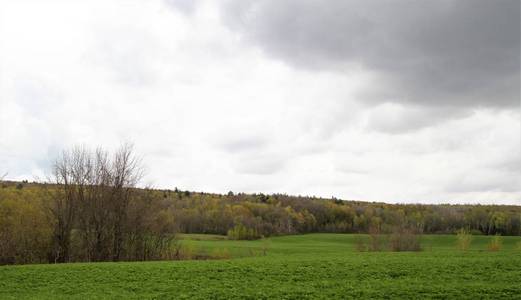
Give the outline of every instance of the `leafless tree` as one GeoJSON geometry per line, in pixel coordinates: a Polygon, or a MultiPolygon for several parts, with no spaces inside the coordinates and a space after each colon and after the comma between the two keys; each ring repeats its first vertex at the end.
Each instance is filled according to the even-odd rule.
{"type": "MultiPolygon", "coordinates": [[[[82,162],[82,166],[76,166],[79,169],[78,174],[85,174],[85,183],[80,183],[82,193],[78,194],[78,226],[82,241],[82,246],[84,259],[90,261],[98,261],[107,260],[109,256],[107,243],[109,239],[109,226],[110,220],[109,215],[110,211],[108,206],[107,191],[110,185],[110,176],[108,153],[100,148],[94,152],[88,151],[86,157],[82,162]]],[[[78,179],[83,178],[78,175],[78,179]]]]}
{"type": "Polygon", "coordinates": [[[82,193],[76,193],[78,171],[73,168],[79,165],[81,159],[84,155],[84,149],[80,148],[75,148],[72,150],[63,152],[61,156],[55,161],[53,168],[53,179],[59,188],[54,191],[53,196],[53,202],[50,208],[51,213],[54,217],[55,222],[53,238],[53,252],[51,257],[54,261],[59,263],[68,262],[70,258],[71,232],[73,228],[77,206],[77,195],[82,193]]]}
{"type": "Polygon", "coordinates": [[[141,160],[135,155],[132,144],[124,144],[112,155],[100,148],[93,152],[88,150],[84,147],[76,147],[64,152],[56,162],[53,170],[54,180],[58,187],[51,210],[56,221],[54,237],[55,241],[55,249],[54,258],[56,262],[69,262],[70,256],[71,233],[75,225],[78,229],[76,238],[80,239],[82,252],[80,259],[91,261],[120,260],[124,253],[124,243],[128,226],[128,208],[137,184],[141,179],[144,173],[141,160]]]}
{"type": "Polygon", "coordinates": [[[134,155],[133,146],[127,143],[128,144],[123,144],[115,154],[112,163],[113,184],[112,185],[112,204],[114,236],[113,249],[113,260],[117,261],[121,259],[123,242],[125,230],[124,225],[126,222],[128,207],[131,195],[137,183],[142,179],[144,171],[141,160],[134,155]]]}

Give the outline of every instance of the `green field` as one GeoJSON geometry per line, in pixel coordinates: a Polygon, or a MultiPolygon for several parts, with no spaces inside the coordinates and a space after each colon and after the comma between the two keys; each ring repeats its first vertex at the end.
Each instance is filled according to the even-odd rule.
{"type": "Polygon", "coordinates": [[[233,298],[288,299],[323,298],[446,298],[463,299],[468,298],[521,299],[521,250],[519,246],[521,237],[503,237],[503,248],[497,252],[486,251],[490,237],[475,236],[470,250],[465,252],[458,251],[455,246],[456,236],[423,236],[422,252],[358,252],[354,250],[355,235],[333,234],[310,234],[295,236],[276,237],[263,241],[230,241],[218,236],[196,235],[182,235],[181,243],[196,253],[224,253],[233,258],[218,260],[176,261],[120,263],[80,263],[76,264],[9,266],[0,267],[0,299],[69,299],[116,298],[123,299],[136,298],[216,299],[233,298]],[[263,249],[268,249],[266,256],[263,249]]]}

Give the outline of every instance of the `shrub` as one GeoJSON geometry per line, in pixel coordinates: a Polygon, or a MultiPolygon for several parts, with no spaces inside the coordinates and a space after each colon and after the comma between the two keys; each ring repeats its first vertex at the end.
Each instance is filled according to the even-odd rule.
{"type": "Polygon", "coordinates": [[[472,240],[472,235],[469,230],[462,228],[457,233],[457,248],[462,251],[467,251],[470,247],[472,240]]]}
{"type": "Polygon", "coordinates": [[[393,232],[390,237],[389,246],[391,251],[421,251],[420,239],[421,237],[414,229],[398,227],[393,232]]]}
{"type": "Polygon", "coordinates": [[[264,237],[262,237],[262,245],[261,249],[263,257],[264,256],[266,256],[268,251],[271,247],[271,241],[264,237]]]}
{"type": "Polygon", "coordinates": [[[380,230],[376,227],[371,227],[369,230],[369,246],[368,244],[369,251],[373,251],[375,252],[382,251],[383,247],[382,235],[380,234],[380,230]]]}
{"type": "Polygon", "coordinates": [[[359,234],[358,233],[355,237],[355,241],[354,246],[355,244],[355,250],[359,252],[364,252],[368,250],[368,248],[365,241],[363,236],[359,234]]]}
{"type": "Polygon", "coordinates": [[[210,256],[214,259],[227,259],[231,258],[231,255],[228,249],[227,248],[219,249],[221,248],[217,248],[213,250],[210,256]]]}
{"type": "Polygon", "coordinates": [[[502,246],[502,239],[500,235],[495,235],[497,236],[494,236],[488,245],[488,250],[491,251],[497,251],[501,250],[502,246]]]}
{"type": "Polygon", "coordinates": [[[361,252],[369,251],[376,252],[383,251],[385,247],[385,242],[379,228],[380,227],[372,226],[369,229],[369,234],[367,239],[365,235],[356,235],[354,240],[355,244],[355,250],[361,252]]]}
{"type": "Polygon", "coordinates": [[[178,258],[182,260],[190,260],[196,258],[198,250],[196,246],[192,244],[187,244],[189,245],[181,245],[178,252],[178,258]]]}

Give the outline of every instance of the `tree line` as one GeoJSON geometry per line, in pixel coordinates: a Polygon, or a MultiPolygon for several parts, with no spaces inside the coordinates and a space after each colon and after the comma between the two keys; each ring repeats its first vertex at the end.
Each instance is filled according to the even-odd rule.
{"type": "Polygon", "coordinates": [[[11,182],[2,181],[0,188],[0,264],[48,263],[103,261],[172,259],[176,257],[175,233],[205,233],[227,235],[231,239],[255,239],[265,236],[319,232],[346,233],[372,233],[390,234],[402,231],[432,234],[452,234],[463,228],[473,234],[500,235],[521,235],[521,206],[471,205],[450,205],[388,204],[294,196],[282,194],[215,194],[175,190],[162,190],[137,187],[143,175],[143,166],[130,145],[124,145],[112,153],[100,148],[93,151],[82,147],[77,147],[65,152],[55,161],[51,178],[45,183],[11,182]]]}
{"type": "Polygon", "coordinates": [[[395,204],[327,199],[312,197],[300,197],[277,194],[272,195],[256,194],[220,195],[200,193],[188,193],[166,190],[168,191],[154,191],[157,198],[162,197],[170,206],[180,232],[197,233],[227,234],[230,229],[238,225],[252,229],[260,236],[321,232],[338,233],[368,233],[373,229],[385,234],[393,233],[397,227],[410,229],[420,233],[433,234],[453,234],[463,227],[474,234],[495,235],[521,235],[521,206],[505,205],[453,205],[447,204],[433,205],[411,204],[395,204]]]}

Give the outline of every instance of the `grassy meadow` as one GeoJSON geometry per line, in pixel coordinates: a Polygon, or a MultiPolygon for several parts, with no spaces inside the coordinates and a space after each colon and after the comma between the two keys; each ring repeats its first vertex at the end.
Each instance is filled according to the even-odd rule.
{"type": "Polygon", "coordinates": [[[356,241],[361,236],[345,234],[309,234],[278,237],[254,241],[232,241],[217,235],[181,235],[180,243],[195,255],[205,254],[223,258],[218,260],[202,260],[114,263],[79,263],[69,264],[6,266],[0,267],[0,299],[86,299],[107,298],[130,299],[209,299],[242,298],[268,299],[343,298],[487,298],[504,299],[521,298],[521,237],[503,237],[502,250],[494,252],[487,251],[487,245],[492,237],[474,236],[469,251],[461,251],[456,249],[456,235],[432,235],[422,236],[422,252],[360,252],[355,250],[356,241]]]}

